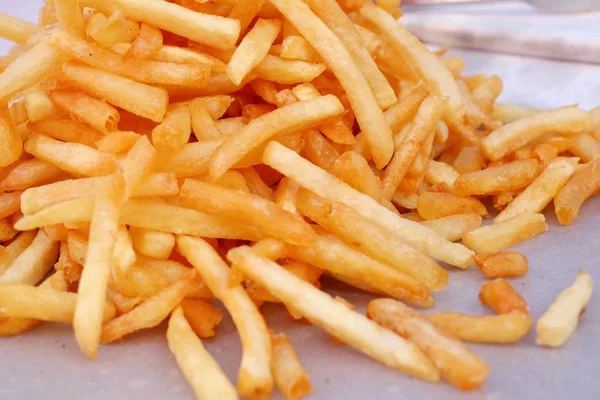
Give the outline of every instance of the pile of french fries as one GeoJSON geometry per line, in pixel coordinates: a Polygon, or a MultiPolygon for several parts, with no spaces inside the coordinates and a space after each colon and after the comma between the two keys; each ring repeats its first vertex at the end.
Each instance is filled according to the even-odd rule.
{"type": "MultiPolygon", "coordinates": [[[[503,86],[499,76],[465,75],[460,57],[445,57],[446,48],[434,53],[403,28],[398,0],[193,0],[46,0],[37,25],[0,14],[0,36],[17,43],[0,61],[0,335],[17,335],[48,321],[72,324],[81,351],[92,360],[102,345],[168,320],[167,343],[198,399],[269,398],[275,384],[286,399],[298,399],[312,390],[310,380],[285,332],[271,333],[259,309],[263,303],[282,303],[293,319],[310,321],[341,341],[390,367],[428,381],[446,380],[463,391],[483,386],[490,368],[462,342],[515,343],[528,334],[534,322],[526,301],[506,279],[526,275],[529,263],[523,254],[505,250],[548,230],[543,211],[552,200],[558,221],[565,226],[574,221],[582,204],[600,189],[600,108],[587,112],[571,106],[549,112],[495,102],[503,86]],[[478,316],[447,312],[423,315],[404,303],[427,309],[434,305],[434,293],[447,287],[448,268],[466,268],[474,263],[489,280],[482,286],[479,299],[496,313],[478,316]],[[216,300],[220,301],[237,326],[244,349],[236,388],[201,343],[216,334],[223,316],[216,300]],[[346,301],[320,290],[325,274],[381,298],[371,301],[365,317],[346,301]],[[499,212],[487,225],[491,207],[499,212]]],[[[593,290],[590,276],[581,270],[573,286],[564,290],[537,323],[537,344],[561,347],[572,334],[593,290]]]]}

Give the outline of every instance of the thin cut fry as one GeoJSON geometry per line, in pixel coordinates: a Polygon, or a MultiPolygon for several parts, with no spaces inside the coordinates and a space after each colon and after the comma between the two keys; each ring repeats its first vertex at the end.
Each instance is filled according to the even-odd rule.
{"type": "Polygon", "coordinates": [[[0,16],[0,36],[17,44],[26,45],[29,39],[39,33],[41,29],[37,25],[2,13],[0,16]]]}
{"type": "MultiPolygon", "coordinates": [[[[4,282],[21,283],[31,285],[37,285],[51,269],[57,259],[59,250],[59,244],[49,239],[43,230],[39,230],[35,238],[27,248],[14,258],[12,262],[0,277],[0,283],[4,282]]],[[[7,258],[14,256],[14,250],[20,250],[25,242],[29,240],[26,236],[23,241],[19,243],[7,258]]]]}
{"type": "Polygon", "coordinates": [[[489,373],[489,368],[487,364],[473,353],[458,340],[437,329],[432,323],[404,304],[390,299],[378,299],[370,302],[367,311],[368,317],[384,327],[392,330],[402,336],[416,343],[431,360],[439,371],[443,378],[458,388],[464,390],[471,390],[483,385],[489,373]]]}
{"type": "Polygon", "coordinates": [[[238,398],[235,389],[220,368],[218,364],[204,348],[202,343],[194,333],[188,322],[187,322],[181,307],[177,307],[173,312],[169,321],[169,326],[167,332],[167,339],[169,344],[169,348],[176,358],[179,366],[196,395],[200,399],[213,399],[234,400],[238,398]]]}
{"type": "Polygon", "coordinates": [[[507,220],[489,225],[467,232],[463,236],[463,243],[469,248],[474,250],[478,253],[492,253],[506,249],[546,231],[547,227],[543,214],[528,213],[524,213],[507,220]]]}
{"type": "Polygon", "coordinates": [[[106,290],[110,274],[116,237],[119,227],[119,208],[124,188],[124,180],[121,175],[115,175],[105,182],[104,188],[97,194],[89,237],[89,246],[86,257],[83,272],[79,284],[77,304],[73,322],[76,338],[79,346],[86,356],[93,359],[97,352],[99,344],[102,326],[102,316],[105,306],[106,290]]]}
{"type": "Polygon", "coordinates": [[[488,316],[476,316],[450,312],[429,314],[428,317],[434,324],[464,341],[479,343],[493,343],[500,344],[517,342],[528,333],[531,327],[531,319],[529,315],[518,311],[514,311],[507,314],[488,316]]]}
{"type": "Polygon", "coordinates": [[[528,315],[530,314],[528,305],[525,300],[510,284],[510,283],[502,278],[499,278],[492,281],[485,282],[480,289],[479,298],[482,304],[487,305],[491,308],[498,314],[507,314],[513,311],[519,311],[528,315]]]}
{"type": "Polygon", "coordinates": [[[582,134],[578,135],[573,138],[574,141],[572,145],[568,150],[585,162],[589,162],[595,158],[596,156],[600,155],[600,142],[593,137],[587,133],[582,134]]]}
{"type": "Polygon", "coordinates": [[[554,206],[556,215],[559,222],[563,225],[568,225],[576,218],[583,203],[600,189],[600,157],[598,157],[583,167],[577,170],[567,182],[559,191],[554,200],[554,206]]]}
{"type": "Polygon", "coordinates": [[[427,220],[437,219],[453,215],[460,214],[474,213],[485,217],[489,215],[484,204],[475,198],[466,196],[459,196],[449,193],[440,193],[427,191],[422,193],[419,197],[417,208],[420,216],[427,220]]]}
{"type": "Polygon", "coordinates": [[[272,55],[266,55],[261,63],[257,66],[255,70],[259,78],[275,82],[281,84],[295,84],[311,82],[325,71],[326,67],[323,63],[311,63],[299,60],[294,60],[286,59],[272,55]]]}
{"type": "Polygon", "coordinates": [[[566,135],[575,135],[587,132],[591,130],[591,120],[588,113],[582,111],[575,107],[563,108],[552,111],[544,111],[528,117],[522,118],[506,125],[496,130],[482,140],[483,152],[492,160],[496,161],[515,150],[548,133],[556,133],[566,135]]]}
{"type": "Polygon", "coordinates": [[[553,303],[542,316],[538,321],[536,327],[536,343],[541,346],[558,347],[562,346],[574,332],[577,326],[580,315],[584,310],[592,294],[592,279],[590,275],[584,271],[580,270],[574,283],[568,288],[561,292],[553,303]]]}
{"type": "Polygon", "coordinates": [[[67,116],[62,115],[50,117],[37,122],[27,123],[27,128],[32,132],[42,134],[51,138],[66,142],[72,142],[82,144],[92,148],[102,136],[101,133],[74,120],[67,116]]]}
{"type": "Polygon", "coordinates": [[[299,360],[295,350],[286,334],[280,333],[271,337],[273,348],[273,353],[272,368],[275,381],[277,386],[287,400],[296,400],[308,394],[313,390],[307,374],[299,360]]]}
{"type": "Polygon", "coordinates": [[[265,397],[269,395],[272,389],[273,379],[270,368],[271,362],[271,343],[267,327],[262,316],[250,298],[240,285],[230,286],[228,277],[229,269],[225,263],[208,243],[199,238],[194,238],[186,236],[177,236],[177,242],[180,252],[193,264],[216,297],[222,301],[232,317],[239,331],[244,351],[242,357],[238,382],[238,391],[241,396],[260,397],[265,397]]]}
{"type": "Polygon", "coordinates": [[[220,310],[214,307],[202,300],[187,298],[182,301],[181,306],[185,316],[192,329],[201,339],[213,337],[215,334],[215,328],[222,320],[223,316],[220,310]]]}
{"type": "Polygon", "coordinates": [[[319,54],[325,62],[333,71],[347,94],[358,121],[365,135],[376,164],[378,168],[382,168],[390,161],[394,149],[391,130],[387,124],[366,79],[358,68],[347,50],[336,35],[312,12],[308,6],[299,0],[272,0],[271,2],[296,28],[319,54]]]}
{"type": "Polygon", "coordinates": [[[296,154],[277,143],[272,142],[267,147],[263,156],[263,162],[290,178],[301,186],[326,199],[342,203],[353,209],[361,215],[385,229],[389,235],[395,235],[399,239],[431,256],[458,266],[468,265],[473,253],[461,245],[451,243],[442,238],[431,230],[414,222],[403,219],[381,205],[371,198],[353,189],[321,169],[313,165],[296,154]]]}
{"type": "Polygon", "coordinates": [[[507,252],[509,251],[489,254],[480,254],[473,257],[474,261],[477,267],[489,278],[496,278],[519,277],[525,275],[528,270],[528,261],[525,255],[517,252],[507,252]]]}
{"type": "Polygon", "coordinates": [[[473,172],[463,174],[455,181],[455,193],[461,195],[482,195],[500,191],[505,192],[517,190],[527,186],[539,175],[539,163],[533,159],[528,159],[504,164],[473,172]]]}
{"type": "Polygon", "coordinates": [[[271,293],[304,317],[323,328],[329,333],[386,365],[417,377],[431,381],[436,381],[440,378],[434,367],[415,345],[385,330],[361,315],[349,309],[344,305],[336,301],[330,296],[298,278],[273,262],[255,255],[249,247],[242,246],[228,252],[228,259],[247,276],[264,287],[271,293]]]}
{"type": "Polygon", "coordinates": [[[552,200],[566,183],[575,171],[578,163],[578,158],[562,158],[557,159],[548,166],[541,175],[522,192],[495,218],[495,222],[502,222],[522,213],[541,212],[552,200]]]}
{"type": "Polygon", "coordinates": [[[466,213],[464,214],[457,214],[421,222],[421,224],[431,229],[439,235],[449,241],[454,242],[462,239],[462,237],[465,233],[480,227],[482,223],[482,215],[475,213],[466,213]]]}

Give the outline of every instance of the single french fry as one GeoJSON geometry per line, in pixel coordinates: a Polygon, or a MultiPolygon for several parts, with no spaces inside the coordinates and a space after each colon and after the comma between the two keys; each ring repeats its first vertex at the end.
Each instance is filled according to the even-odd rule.
{"type": "Polygon", "coordinates": [[[334,146],[330,143],[316,129],[311,129],[304,132],[305,141],[305,145],[302,151],[305,158],[314,164],[327,171],[330,173],[335,174],[336,167],[335,169],[336,160],[340,157],[339,153],[334,146]]]}
{"type": "Polygon", "coordinates": [[[0,193],[0,219],[3,219],[19,211],[20,210],[21,198],[22,192],[15,191],[17,192],[4,193],[0,193]]]}
{"type": "Polygon", "coordinates": [[[60,108],[74,119],[91,127],[104,134],[108,133],[115,130],[120,118],[118,111],[116,109],[102,101],[79,92],[64,90],[53,90],[48,93],[51,100],[60,108]]]}
{"type": "Polygon", "coordinates": [[[35,24],[2,13],[0,16],[0,36],[17,44],[26,45],[31,37],[33,37],[41,31],[40,27],[35,24]]]}
{"type": "Polygon", "coordinates": [[[466,174],[476,172],[481,170],[485,168],[485,161],[478,146],[468,146],[460,149],[460,151],[454,160],[452,164],[455,169],[461,174],[466,174]]]}
{"type": "Polygon", "coordinates": [[[61,112],[48,96],[46,92],[39,90],[31,90],[25,94],[25,98],[24,103],[28,118],[30,122],[35,122],[58,115],[61,112]]]}
{"type": "Polygon", "coordinates": [[[55,204],[43,209],[36,213],[26,215],[15,223],[15,228],[19,230],[24,231],[50,226],[58,224],[89,222],[94,208],[94,199],[91,197],[83,197],[69,200],[55,204]]]}
{"type": "Polygon", "coordinates": [[[559,191],[554,199],[554,206],[556,215],[558,220],[561,225],[568,225],[576,218],[583,203],[600,189],[600,157],[596,157],[594,160],[577,170],[559,191]]]}
{"type": "Polygon", "coordinates": [[[318,267],[336,274],[359,280],[376,289],[390,296],[404,300],[423,307],[433,307],[433,298],[427,286],[418,280],[398,269],[379,262],[361,253],[330,234],[320,230],[317,234],[317,238],[314,244],[310,246],[288,246],[291,257],[318,267]]]}
{"type": "Polygon", "coordinates": [[[528,333],[531,327],[531,319],[529,315],[518,311],[513,311],[507,314],[488,316],[476,316],[451,312],[428,314],[428,318],[438,327],[452,334],[463,341],[479,343],[491,343],[500,344],[517,342],[528,333]]]}
{"type": "Polygon", "coordinates": [[[228,170],[217,182],[218,185],[231,189],[245,192],[246,193],[250,193],[250,190],[243,175],[237,170],[228,170]]]}
{"type": "Polygon", "coordinates": [[[130,149],[122,163],[121,166],[122,173],[125,181],[125,188],[123,201],[127,200],[142,184],[152,167],[156,156],[156,151],[146,136],[141,136],[134,146],[130,149]]]}
{"type": "Polygon", "coordinates": [[[268,330],[261,314],[240,285],[230,286],[228,277],[229,269],[225,263],[209,244],[199,238],[194,238],[187,236],[177,236],[177,244],[180,251],[194,266],[198,271],[216,297],[222,301],[232,317],[238,329],[242,342],[243,352],[238,381],[238,391],[242,396],[261,397],[268,396],[272,389],[273,379],[270,368],[272,349],[268,330]]]}
{"type": "Polygon", "coordinates": [[[296,35],[286,36],[281,45],[281,49],[278,55],[283,58],[289,59],[300,60],[308,62],[319,62],[320,58],[313,48],[302,36],[296,35]]]}
{"type": "Polygon", "coordinates": [[[574,332],[577,326],[579,318],[586,306],[592,294],[593,289],[591,276],[584,271],[580,270],[574,283],[569,287],[561,292],[559,295],[538,321],[536,327],[536,343],[541,346],[558,347],[564,345],[569,338],[574,332]]]}
{"type": "Polygon", "coordinates": [[[301,188],[298,194],[297,207],[301,214],[309,218],[328,230],[336,234],[347,243],[355,246],[359,244],[359,250],[376,260],[411,276],[422,282],[428,287],[434,290],[440,290],[447,284],[448,273],[427,256],[411,247],[371,221],[365,218],[350,208],[340,203],[331,202],[317,196],[301,188]]]}
{"type": "Polygon", "coordinates": [[[506,249],[546,231],[547,227],[543,214],[528,213],[524,213],[507,220],[478,228],[463,234],[463,243],[468,247],[479,253],[492,253],[506,249]]]}
{"type": "MultiPolygon", "coordinates": [[[[74,293],[71,293],[54,289],[45,285],[38,287],[26,284],[10,283],[0,284],[0,305],[7,316],[22,318],[33,318],[38,320],[47,321],[69,323],[73,321],[78,295],[74,293]]],[[[102,317],[104,322],[111,320],[115,314],[115,307],[107,301],[104,308],[104,313],[102,317]]]]}
{"type": "Polygon", "coordinates": [[[371,198],[355,190],[281,145],[272,141],[267,147],[263,155],[263,162],[291,179],[299,185],[328,200],[342,203],[354,210],[365,218],[370,220],[385,230],[388,235],[392,235],[421,251],[431,256],[458,266],[469,264],[473,253],[461,245],[450,243],[429,229],[416,223],[404,219],[382,206],[371,198]]]}
{"type": "Polygon", "coordinates": [[[557,159],[553,162],[522,192],[495,218],[494,222],[502,222],[522,213],[532,213],[541,212],[552,200],[566,183],[577,168],[578,162],[577,158],[562,158],[557,159]]]}
{"type": "Polygon", "coordinates": [[[117,268],[119,273],[126,273],[131,266],[135,264],[137,257],[134,250],[131,236],[126,227],[123,224],[119,229],[117,233],[113,257],[114,261],[114,267],[117,268]]]}
{"type": "Polygon", "coordinates": [[[217,179],[254,148],[265,142],[278,133],[290,130],[305,130],[319,125],[329,118],[341,115],[344,110],[342,105],[335,96],[329,95],[288,105],[256,119],[252,121],[241,131],[237,135],[227,138],[211,158],[209,176],[213,181],[217,179]]]}
{"type": "Polygon", "coordinates": [[[201,339],[213,337],[215,334],[215,328],[222,320],[223,316],[220,310],[212,306],[203,300],[187,298],[182,301],[181,306],[187,321],[192,329],[201,339]]]}
{"type": "Polygon", "coordinates": [[[568,150],[585,162],[589,162],[595,158],[596,156],[600,155],[600,142],[588,133],[583,133],[574,137],[574,142],[568,150]]]}
{"type": "Polygon", "coordinates": [[[479,298],[483,305],[487,305],[491,308],[498,314],[507,314],[513,311],[519,311],[527,315],[530,314],[528,305],[524,298],[510,285],[510,283],[502,278],[499,278],[492,281],[485,282],[480,289],[479,298]]]}
{"type": "Polygon", "coordinates": [[[233,48],[240,33],[240,23],[233,19],[210,15],[192,11],[176,4],[154,0],[147,2],[143,0],[118,0],[107,3],[102,0],[80,0],[80,5],[94,8],[104,12],[110,12],[115,7],[119,9],[130,19],[140,21],[204,44],[218,48],[224,49],[233,48]]]}
{"type": "MultiPolygon", "coordinates": [[[[213,139],[217,139],[223,135],[217,124],[213,119],[207,107],[206,101],[202,99],[198,99],[191,103],[189,107],[191,114],[191,127],[194,133],[194,136],[200,141],[213,139]]],[[[232,135],[224,135],[228,137],[232,135]]]]}
{"type": "Polygon", "coordinates": [[[133,248],[136,252],[144,256],[160,259],[167,259],[170,255],[175,245],[175,238],[173,234],[169,233],[133,227],[131,227],[130,232],[132,240],[133,248]]]}
{"type": "Polygon", "coordinates": [[[374,174],[366,160],[359,154],[355,152],[349,151],[343,154],[334,161],[334,172],[336,176],[358,191],[368,195],[389,208],[389,204],[383,196],[381,183],[378,177],[374,174]]]}
{"type": "Polygon", "coordinates": [[[473,257],[474,261],[477,267],[489,278],[496,278],[519,277],[525,275],[528,270],[528,261],[525,255],[517,252],[501,252],[489,254],[480,254],[473,257]]]}
{"type": "Polygon", "coordinates": [[[120,154],[128,152],[135,144],[140,139],[140,135],[134,132],[128,131],[116,131],[108,134],[97,140],[96,139],[95,145],[98,150],[105,153],[116,154],[120,154]]]}
{"type": "Polygon", "coordinates": [[[442,102],[437,97],[429,96],[421,105],[403,140],[401,145],[396,151],[390,163],[385,170],[382,176],[383,191],[385,198],[391,199],[396,191],[402,180],[406,175],[419,154],[428,136],[432,134],[443,112],[442,102]]]}
{"type": "MultiPolygon", "coordinates": [[[[30,245],[16,256],[4,272],[0,277],[0,282],[6,282],[21,283],[31,285],[37,285],[53,266],[58,256],[59,246],[57,242],[51,241],[43,231],[39,230],[30,245]]],[[[25,242],[29,241],[26,236],[24,240],[17,245],[14,250],[20,250],[25,242]]],[[[8,260],[16,254],[11,251],[12,254],[7,257],[8,260]]]]}
{"type": "MultiPolygon", "coordinates": [[[[212,71],[223,72],[226,70],[226,65],[221,61],[213,57],[194,49],[167,45],[163,45],[158,52],[151,56],[151,60],[175,64],[192,64],[197,63],[210,65],[212,71]]],[[[115,53],[122,55],[125,55],[131,46],[129,43],[118,43],[110,48],[115,53]]]]}
{"type": "Polygon", "coordinates": [[[459,195],[480,195],[489,194],[495,192],[505,192],[517,190],[527,186],[539,175],[539,163],[534,159],[524,160],[516,161],[461,175],[455,182],[455,188],[454,192],[459,195]]]}
{"type": "Polygon", "coordinates": [[[82,197],[91,197],[96,194],[105,180],[105,177],[90,177],[92,178],[73,179],[60,181],[42,186],[32,187],[24,191],[21,197],[21,211],[25,214],[32,214],[52,205],[65,201],[82,197]]]}
{"type": "Polygon", "coordinates": [[[5,271],[10,267],[13,263],[32,243],[36,236],[37,231],[26,231],[28,232],[23,232],[17,235],[15,239],[8,245],[4,247],[4,251],[0,252],[0,279],[5,271]]]}
{"type": "Polygon", "coordinates": [[[589,114],[574,107],[570,107],[549,111],[544,111],[531,116],[522,118],[506,125],[496,130],[482,140],[482,148],[486,156],[492,160],[498,160],[515,150],[550,132],[565,135],[575,135],[587,132],[591,130],[591,120],[589,114]]]}
{"type": "Polygon", "coordinates": [[[466,196],[459,196],[449,193],[445,193],[431,192],[427,191],[422,193],[419,197],[417,208],[420,216],[427,220],[432,220],[458,214],[463,214],[474,213],[485,217],[489,215],[485,205],[475,198],[466,196]]]}
{"type": "Polygon", "coordinates": [[[70,231],[63,225],[65,224],[54,224],[56,225],[51,225],[43,228],[46,234],[51,240],[56,241],[66,241],[68,231],[70,231]]]}
{"type": "Polygon", "coordinates": [[[18,233],[18,231],[14,228],[12,223],[10,219],[9,218],[5,218],[5,219],[0,220],[0,242],[5,242],[10,240],[15,237],[18,233]]]}
{"type": "Polygon", "coordinates": [[[436,381],[440,378],[434,367],[415,345],[395,335],[380,327],[363,316],[351,310],[328,295],[308,283],[303,281],[276,264],[264,258],[257,256],[249,247],[241,246],[228,252],[228,259],[247,276],[251,278],[301,315],[350,345],[388,366],[417,377],[431,381],[436,381]]]}
{"type": "Polygon", "coordinates": [[[286,258],[289,254],[287,246],[283,241],[276,239],[271,238],[267,238],[259,241],[252,246],[252,250],[258,255],[265,258],[275,261],[281,258],[286,258]]]}
{"type": "MultiPolygon", "coordinates": [[[[0,142],[2,145],[0,148],[0,167],[8,166],[18,159],[22,151],[22,142],[18,133],[13,127],[8,113],[0,111],[0,142]]],[[[6,74],[6,72],[0,75],[0,82],[2,76],[6,74]]]]}
{"type": "Polygon", "coordinates": [[[310,63],[305,61],[286,59],[272,55],[267,55],[259,65],[255,69],[259,78],[275,82],[281,84],[296,84],[310,82],[325,71],[326,67],[323,63],[310,63]]]}
{"type": "Polygon", "coordinates": [[[119,229],[119,209],[124,189],[124,178],[118,174],[108,179],[96,197],[89,237],[89,245],[86,256],[82,275],[79,283],[78,296],[73,323],[76,338],[80,348],[88,358],[94,359],[97,352],[102,328],[102,317],[105,307],[106,291],[111,270],[117,233],[119,229]]]}
{"type": "Polygon", "coordinates": [[[112,172],[116,169],[116,163],[113,155],[102,153],[90,147],[77,143],[65,143],[40,134],[31,134],[24,145],[25,150],[36,157],[53,165],[63,170],[77,175],[90,176],[106,175],[112,172]]]}
{"type": "Polygon", "coordinates": [[[292,400],[299,399],[312,391],[312,387],[308,375],[299,360],[295,350],[287,335],[281,333],[271,336],[273,351],[272,369],[276,385],[287,400],[292,400]]]}
{"type": "Polygon", "coordinates": [[[85,37],[85,32],[83,16],[78,0],[55,0],[54,3],[57,18],[60,28],[68,31],[80,37],[85,37]]]}
{"type": "Polygon", "coordinates": [[[275,20],[258,19],[254,26],[245,36],[233,54],[227,68],[227,72],[233,83],[239,85],[250,72],[255,68],[264,60],[268,53],[269,49],[277,37],[281,28],[281,21],[275,20]]]}
{"type": "Polygon", "coordinates": [[[472,390],[483,385],[489,373],[488,365],[458,340],[437,329],[431,322],[406,305],[390,299],[377,299],[370,302],[367,311],[368,317],[380,325],[393,331],[417,344],[436,366],[443,378],[461,390],[472,390]]]}
{"type": "Polygon", "coordinates": [[[94,147],[95,143],[102,137],[102,134],[87,126],[66,116],[60,115],[47,118],[40,121],[27,124],[27,128],[32,132],[42,134],[51,138],[66,142],[78,143],[90,147],[94,147]]]}
{"type": "Polygon", "coordinates": [[[466,213],[464,214],[457,214],[444,217],[437,219],[422,221],[421,224],[431,229],[439,235],[449,241],[453,242],[461,240],[463,235],[467,232],[480,227],[482,223],[482,215],[475,213],[466,213]]]}
{"type": "MultiPolygon", "coordinates": [[[[190,272],[191,268],[173,260],[161,260],[139,256],[138,258],[137,265],[148,271],[156,274],[167,283],[167,286],[185,278],[190,272]]],[[[190,286],[187,293],[187,297],[194,298],[199,298],[209,300],[213,300],[214,296],[200,276],[197,275],[191,279],[190,286]]]]}
{"type": "Polygon", "coordinates": [[[309,7],[300,0],[274,0],[270,2],[288,19],[317,52],[334,73],[347,94],[358,121],[364,133],[376,164],[379,168],[383,168],[391,159],[393,152],[392,132],[387,124],[367,81],[341,41],[309,7]]]}
{"type": "Polygon", "coordinates": [[[220,138],[209,140],[185,144],[182,150],[175,154],[167,154],[159,153],[159,159],[162,161],[155,166],[159,171],[173,173],[179,177],[187,177],[200,175],[207,171],[209,168],[212,157],[225,140],[224,136],[220,138]]]}
{"type": "Polygon", "coordinates": [[[295,214],[299,214],[296,205],[296,199],[299,187],[295,182],[285,176],[279,183],[276,190],[274,202],[278,205],[283,209],[289,212],[295,214]]]}
{"type": "Polygon", "coordinates": [[[156,122],[161,122],[167,110],[168,96],[166,89],[154,87],[125,78],[112,73],[67,62],[63,67],[63,74],[69,84],[109,103],[140,116],[156,122]]]}
{"type": "Polygon", "coordinates": [[[235,117],[233,118],[226,118],[215,121],[217,127],[219,132],[224,136],[231,136],[235,134],[243,128],[246,124],[242,117],[235,117]]]}
{"type": "Polygon", "coordinates": [[[170,318],[167,333],[167,339],[169,344],[169,348],[176,358],[178,364],[197,397],[200,399],[213,399],[234,400],[238,398],[237,394],[233,386],[220,368],[218,364],[205,349],[187,321],[181,306],[178,306],[173,312],[170,318]]]}
{"type": "Polygon", "coordinates": [[[434,185],[437,184],[445,184],[448,189],[452,192],[455,188],[455,181],[459,178],[460,174],[451,166],[445,163],[432,160],[428,160],[425,169],[425,179],[430,183],[434,185]]]}
{"type": "Polygon", "coordinates": [[[465,111],[465,101],[456,82],[443,62],[430,51],[415,37],[399,24],[396,19],[377,6],[366,3],[360,10],[360,14],[368,21],[374,24],[380,32],[400,55],[410,64],[424,81],[429,89],[434,95],[447,98],[448,109],[446,113],[449,118],[455,121],[461,121],[465,111]]]}
{"type": "Polygon", "coordinates": [[[264,3],[268,3],[264,0],[248,0],[243,3],[239,2],[234,2],[231,10],[228,15],[228,17],[234,19],[239,20],[241,28],[241,32],[245,31],[251,23],[254,18],[260,11],[264,3]]]}
{"type": "Polygon", "coordinates": [[[173,196],[179,194],[179,188],[176,175],[171,173],[157,172],[147,174],[141,185],[134,189],[132,195],[134,197],[152,197],[173,196]]]}
{"type": "Polygon", "coordinates": [[[152,84],[191,86],[200,86],[206,83],[210,75],[210,65],[204,62],[186,63],[179,63],[162,61],[134,59],[119,55],[93,44],[77,38],[65,32],[59,31],[43,38],[43,42],[60,52],[73,58],[91,67],[96,68],[127,78],[140,82],[152,84]]]}
{"type": "Polygon", "coordinates": [[[497,120],[499,120],[504,123],[508,123],[513,122],[519,119],[531,116],[541,112],[541,110],[529,107],[511,104],[499,103],[493,104],[493,110],[492,117],[497,120]]]}

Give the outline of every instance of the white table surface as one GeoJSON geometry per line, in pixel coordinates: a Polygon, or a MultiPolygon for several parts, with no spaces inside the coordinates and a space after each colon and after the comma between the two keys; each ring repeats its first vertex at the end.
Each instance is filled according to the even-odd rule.
{"type": "MultiPolygon", "coordinates": [[[[492,372],[484,389],[471,393],[461,393],[444,383],[434,385],[413,379],[380,365],[348,347],[336,344],[320,329],[288,321],[283,310],[277,306],[267,307],[269,327],[289,334],[310,376],[315,390],[310,399],[482,399],[489,400],[512,399],[600,399],[600,295],[594,294],[575,334],[564,348],[555,351],[535,346],[533,331],[518,344],[505,346],[469,345],[491,365],[492,372]]],[[[90,362],[78,351],[70,326],[46,324],[18,338],[0,338],[0,400],[132,399],[194,399],[167,347],[164,326],[132,335],[125,342],[102,347],[97,360],[90,362]]],[[[583,268],[592,275],[598,288],[600,281],[598,257],[600,214],[600,197],[585,204],[579,218],[569,227],[559,227],[550,208],[546,214],[550,227],[548,232],[515,248],[528,256],[531,270],[524,278],[511,281],[529,302],[533,317],[537,319],[560,291],[572,283],[578,269],[583,268]]],[[[485,72],[503,76],[506,87],[500,101],[546,108],[578,103],[585,109],[600,105],[600,66],[580,65],[475,52],[455,52],[464,57],[472,73],[485,72]]],[[[473,267],[466,271],[451,270],[449,288],[436,295],[436,311],[448,310],[479,314],[491,312],[479,304],[477,297],[480,286],[485,280],[479,271],[473,267]]],[[[236,381],[240,357],[240,342],[227,315],[215,339],[206,341],[207,347],[231,379],[236,381]]],[[[3,0],[0,4],[0,11],[35,21],[40,1],[28,0],[13,1],[3,0]]],[[[362,312],[370,297],[338,285],[329,289],[330,293],[339,294],[356,304],[362,312]]],[[[7,52],[5,42],[0,42],[0,54],[7,52]]]]}

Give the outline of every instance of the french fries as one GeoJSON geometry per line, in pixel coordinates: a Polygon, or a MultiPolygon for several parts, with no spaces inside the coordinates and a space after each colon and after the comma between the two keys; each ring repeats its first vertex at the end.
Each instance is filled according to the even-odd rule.
{"type": "Polygon", "coordinates": [[[202,339],[213,337],[215,334],[215,327],[221,322],[223,317],[221,311],[202,300],[187,298],[182,301],[181,307],[184,313],[185,317],[193,331],[202,339]]]}
{"type": "Polygon", "coordinates": [[[136,252],[144,256],[160,259],[168,259],[175,246],[175,239],[174,235],[170,233],[132,227],[130,231],[133,248],[136,252]]]}
{"type": "Polygon", "coordinates": [[[574,283],[568,288],[561,292],[553,303],[537,322],[536,329],[536,343],[541,346],[558,347],[562,346],[574,332],[577,326],[580,315],[584,311],[592,293],[592,277],[587,273],[580,270],[574,283]]]}
{"type": "Polygon", "coordinates": [[[35,238],[27,248],[23,250],[23,244],[29,241],[27,235],[16,245],[7,259],[12,258],[17,250],[22,250],[18,256],[14,257],[11,263],[0,277],[0,283],[5,282],[19,283],[31,285],[37,285],[52,268],[58,256],[59,245],[48,238],[43,230],[39,230],[35,238]]]}
{"type": "MultiPolygon", "coordinates": [[[[14,128],[7,113],[0,113],[0,142],[4,144],[0,149],[0,167],[5,167],[11,164],[18,159],[22,149],[22,142],[17,132],[14,128]]],[[[0,77],[0,83],[2,76],[7,73],[3,73],[0,77]]]]}
{"type": "Polygon", "coordinates": [[[27,231],[21,233],[17,235],[15,239],[0,252],[0,279],[5,271],[10,267],[13,263],[31,244],[36,237],[37,231],[27,231]]]}
{"type": "Polygon", "coordinates": [[[563,158],[561,157],[552,162],[537,179],[522,192],[495,218],[495,222],[502,222],[523,213],[537,213],[542,211],[552,200],[569,179],[576,169],[578,158],[563,158]]]}
{"type": "Polygon", "coordinates": [[[596,157],[590,162],[573,173],[571,177],[566,183],[558,192],[554,198],[554,207],[557,218],[560,224],[564,225],[568,225],[576,218],[583,203],[600,189],[599,171],[600,165],[600,157],[596,157]]]}
{"type": "Polygon", "coordinates": [[[472,213],[467,213],[463,214],[456,214],[436,219],[422,221],[421,224],[429,228],[448,241],[455,242],[462,239],[462,237],[465,233],[480,227],[482,223],[482,217],[480,214],[472,213]]]}
{"type": "Polygon", "coordinates": [[[276,264],[254,254],[250,248],[242,246],[232,250],[228,254],[228,259],[247,276],[269,290],[275,296],[306,318],[340,339],[388,366],[420,378],[431,381],[437,381],[439,376],[435,368],[414,344],[388,332],[329,296],[291,274],[276,264]]]}
{"type": "Polygon", "coordinates": [[[499,278],[492,281],[485,282],[480,289],[479,298],[482,304],[487,305],[491,308],[498,314],[507,314],[515,311],[519,311],[527,315],[530,314],[528,305],[521,295],[510,285],[510,283],[502,278],[499,278]]]}
{"type": "Polygon", "coordinates": [[[309,378],[298,358],[296,352],[289,339],[285,334],[277,334],[271,336],[273,348],[273,355],[272,366],[275,382],[287,400],[298,399],[311,392],[312,388],[309,378]]]}
{"type": "Polygon", "coordinates": [[[546,231],[548,227],[542,214],[528,213],[523,213],[504,221],[481,227],[463,234],[463,243],[469,248],[479,253],[492,253],[506,249],[546,231]]]}
{"type": "Polygon", "coordinates": [[[438,330],[432,323],[407,306],[399,302],[388,299],[379,299],[370,301],[367,312],[368,317],[383,326],[416,343],[431,360],[439,371],[443,378],[458,388],[464,390],[471,390],[483,385],[489,373],[489,368],[487,364],[473,353],[458,340],[446,335],[443,331],[438,330]]]}
{"type": "Polygon", "coordinates": [[[487,254],[478,254],[473,258],[476,265],[484,274],[487,278],[495,278],[518,277],[525,275],[528,271],[528,260],[523,254],[516,252],[502,252],[487,254]]]}
{"type": "Polygon", "coordinates": [[[420,216],[427,220],[432,220],[454,215],[472,213],[480,215],[484,217],[489,215],[485,205],[475,198],[466,196],[459,196],[449,193],[442,193],[426,191],[421,194],[418,201],[417,208],[420,216]]]}
{"type": "Polygon", "coordinates": [[[101,134],[86,126],[81,123],[64,116],[57,116],[44,119],[40,121],[27,124],[27,128],[32,132],[39,133],[54,139],[60,140],[66,142],[73,142],[85,145],[89,147],[94,147],[97,142],[101,139],[101,134]]]}
{"type": "Polygon", "coordinates": [[[455,180],[454,193],[461,195],[482,195],[500,191],[507,192],[517,190],[527,186],[539,175],[539,163],[534,159],[528,159],[526,160],[516,161],[498,166],[462,174],[455,180]]]}

